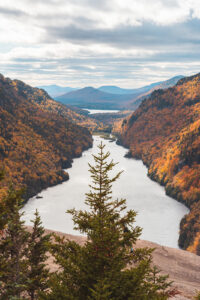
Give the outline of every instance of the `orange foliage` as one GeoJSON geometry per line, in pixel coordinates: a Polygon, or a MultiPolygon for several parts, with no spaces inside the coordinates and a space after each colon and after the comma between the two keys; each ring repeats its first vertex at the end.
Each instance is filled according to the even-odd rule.
{"type": "MultiPolygon", "coordinates": [[[[26,186],[27,190],[26,197],[30,197],[45,188],[67,179],[69,175],[61,170],[70,166],[73,157],[80,156],[83,150],[86,149],[92,145],[92,137],[86,128],[82,128],[69,121],[64,114],[60,115],[56,110],[48,110],[42,103],[47,101],[47,94],[42,90],[36,89],[26,85],[20,81],[13,81],[0,76],[0,160],[5,169],[5,184],[8,185],[10,181],[19,186],[26,186]]],[[[53,100],[49,99],[53,106],[53,100]]]]}
{"type": "Polygon", "coordinates": [[[131,153],[134,157],[142,159],[149,168],[149,176],[152,178],[165,185],[167,193],[185,204],[191,209],[190,213],[181,224],[181,229],[179,242],[180,246],[186,249],[193,249],[196,253],[200,254],[200,243],[198,238],[200,231],[200,225],[199,221],[200,211],[200,96],[200,74],[195,76],[181,79],[175,87],[164,90],[158,90],[153,93],[150,98],[145,100],[137,110],[130,117],[122,128],[123,132],[121,137],[122,143],[130,148],[131,153]]]}

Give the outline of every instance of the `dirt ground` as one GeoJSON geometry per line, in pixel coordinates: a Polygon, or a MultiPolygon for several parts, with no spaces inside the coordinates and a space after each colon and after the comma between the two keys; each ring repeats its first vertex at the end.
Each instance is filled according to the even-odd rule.
{"type": "MultiPolygon", "coordinates": [[[[175,297],[169,299],[178,300],[182,300],[193,299],[194,295],[195,295],[197,290],[200,290],[200,256],[198,256],[189,252],[182,250],[159,245],[151,242],[142,240],[138,240],[136,246],[137,247],[148,247],[155,248],[153,255],[153,261],[156,266],[161,269],[163,274],[168,274],[170,280],[174,282],[173,286],[181,293],[175,297]]],[[[56,232],[58,234],[83,245],[86,239],[85,237],[81,236],[77,236],[56,232]]],[[[50,256],[49,261],[49,266],[52,271],[57,269],[57,267],[54,263],[52,258],[50,256]]],[[[48,230],[47,230],[47,232],[53,232],[48,230]]]]}

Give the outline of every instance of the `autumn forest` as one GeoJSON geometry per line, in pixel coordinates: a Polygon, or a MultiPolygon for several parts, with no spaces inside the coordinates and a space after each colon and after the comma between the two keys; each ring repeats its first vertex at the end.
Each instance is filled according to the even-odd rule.
{"type": "Polygon", "coordinates": [[[1,125],[0,129],[1,133],[0,138],[0,157],[3,169],[6,175],[4,182],[5,187],[1,189],[1,194],[5,191],[7,186],[12,182],[15,186],[26,187],[25,197],[26,199],[36,194],[43,189],[68,179],[68,175],[61,169],[70,167],[73,158],[81,155],[82,151],[92,146],[92,138],[88,129],[75,125],[70,119],[76,118],[76,113],[69,109],[64,110],[59,113],[58,110],[61,110],[62,106],[55,107],[55,103],[44,91],[27,86],[21,81],[7,79],[0,75],[0,121],[1,125]]]}
{"type": "Polygon", "coordinates": [[[149,98],[143,101],[139,108],[128,118],[123,121],[120,129],[122,133],[120,139],[122,144],[130,148],[130,155],[135,158],[142,159],[149,169],[148,174],[154,180],[165,186],[167,194],[184,203],[190,208],[190,212],[181,222],[179,246],[192,252],[200,254],[200,225],[199,221],[200,217],[200,96],[200,74],[190,77],[181,79],[174,87],[153,92],[149,98]]]}
{"type": "Polygon", "coordinates": [[[180,247],[200,255],[200,227],[199,223],[200,213],[200,133],[200,104],[199,100],[200,88],[200,74],[190,77],[181,79],[174,87],[155,91],[143,101],[137,110],[132,114],[128,111],[124,111],[117,114],[97,114],[93,118],[80,109],[62,104],[54,100],[43,90],[29,86],[21,81],[8,79],[0,75],[0,120],[1,124],[0,149],[0,157],[5,178],[1,186],[1,195],[5,195],[7,189],[11,182],[16,186],[25,188],[25,199],[35,195],[43,189],[68,179],[68,174],[62,169],[71,167],[73,158],[81,155],[82,151],[92,146],[92,133],[96,131],[101,132],[112,132],[118,136],[118,142],[130,149],[129,156],[142,160],[148,167],[148,176],[166,187],[166,193],[189,207],[190,212],[181,222],[179,242],[180,247]]]}

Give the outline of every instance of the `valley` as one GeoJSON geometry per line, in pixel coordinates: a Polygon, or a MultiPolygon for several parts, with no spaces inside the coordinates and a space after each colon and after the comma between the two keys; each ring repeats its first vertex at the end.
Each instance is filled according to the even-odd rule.
{"type": "MultiPolygon", "coordinates": [[[[199,253],[199,230],[197,221],[199,212],[198,207],[199,192],[198,171],[199,147],[198,140],[199,136],[198,132],[199,116],[198,111],[199,103],[197,95],[199,86],[198,75],[191,78],[181,79],[175,87],[163,90],[158,90],[152,93],[150,97],[145,100],[135,112],[129,110],[125,111],[93,110],[89,108],[81,109],[71,105],[67,106],[54,100],[43,90],[30,87],[19,81],[6,79],[1,75],[2,92],[1,119],[6,131],[2,131],[1,153],[7,176],[7,183],[11,178],[15,185],[27,186],[26,199],[30,198],[45,188],[59,183],[68,180],[73,159],[82,155],[83,151],[92,146],[92,134],[95,134],[94,140],[98,139],[99,134],[109,146],[113,145],[107,139],[112,132],[118,137],[118,142],[130,149],[126,156],[140,159],[147,165],[149,177],[166,186],[167,194],[183,203],[190,209],[190,213],[184,217],[186,210],[178,217],[174,217],[177,223],[173,226],[177,228],[175,232],[178,234],[178,227],[181,220],[181,230],[179,240],[179,246],[195,253],[199,253]],[[12,125],[12,130],[5,121],[4,114],[10,114],[9,121],[12,125]],[[18,108],[18,113],[14,115],[14,104],[11,97],[16,97],[15,104],[18,108]],[[186,168],[191,179],[189,187],[185,172],[186,168]],[[193,90],[192,99],[190,95],[190,84],[193,90]],[[39,149],[43,149],[43,154],[38,155],[39,149]],[[67,130],[67,136],[65,136],[63,125],[67,130]],[[178,140],[178,147],[174,142],[178,140]],[[32,141],[37,138],[37,143],[32,141]],[[7,130],[10,130],[10,138],[7,130]],[[30,143],[30,132],[32,142],[30,143]],[[196,95],[194,89],[196,85],[196,95]],[[52,128],[48,132],[47,128],[52,128]],[[14,121],[17,117],[18,122],[14,121]],[[67,167],[67,171],[63,171],[67,167]]],[[[145,238],[162,244],[166,242],[152,239],[147,236],[145,238]]],[[[134,162],[130,159],[124,158],[125,164],[134,162]]],[[[133,170],[129,170],[129,177],[133,176],[134,170],[134,165],[133,170]]],[[[47,224],[49,228],[62,231],[62,228],[53,228],[47,224]]],[[[176,247],[174,243],[169,242],[168,246],[176,247]]],[[[6,192],[6,182],[4,187],[0,192],[6,192]]],[[[143,189],[142,185],[140,190],[147,189],[146,182],[143,189]]],[[[141,223],[141,227],[148,228],[145,224],[141,223]]],[[[72,181],[64,184],[73,184],[73,176],[72,181]]],[[[77,199],[84,198],[77,194],[77,199]]],[[[157,216],[163,215],[158,210],[157,216]]],[[[147,199],[145,195],[138,198],[147,199]]],[[[155,204],[158,209],[161,204],[155,204]]],[[[155,227],[151,232],[157,232],[155,227]]],[[[119,146],[115,145],[117,148],[120,154],[119,146]]],[[[129,193],[126,198],[131,198],[129,193]]],[[[149,224],[154,224],[152,219],[149,224]]],[[[149,191],[151,201],[151,191],[149,191]]],[[[74,177],[78,178],[77,173],[74,177]]],[[[161,221],[157,220],[155,224],[161,221]]],[[[120,192],[116,187],[116,191],[120,192]]]]}
{"type": "Polygon", "coordinates": [[[133,1],[51,0],[47,1],[9,0],[0,4],[1,27],[0,42],[0,271],[0,300],[200,300],[200,50],[200,12],[198,0],[151,0],[133,1]]]}
{"type": "Polygon", "coordinates": [[[138,215],[136,219],[136,224],[142,227],[143,229],[141,238],[147,240],[163,245],[171,247],[178,248],[179,226],[181,220],[189,211],[184,205],[165,195],[165,189],[147,177],[147,169],[141,161],[131,159],[124,157],[128,150],[107,139],[106,140],[98,136],[93,136],[93,147],[83,153],[82,157],[73,160],[72,168],[66,170],[69,174],[69,181],[64,182],[56,186],[43,191],[39,194],[40,198],[34,197],[27,202],[23,209],[25,212],[24,218],[27,225],[31,225],[30,220],[33,218],[36,207],[41,215],[43,223],[46,228],[71,234],[79,234],[73,227],[73,223],[70,215],[66,214],[66,210],[71,208],[88,209],[84,203],[85,197],[85,193],[89,191],[90,176],[88,170],[88,163],[93,164],[93,155],[97,154],[97,147],[102,141],[106,146],[106,150],[111,153],[111,159],[119,163],[115,168],[114,173],[123,170],[121,177],[113,186],[113,196],[115,199],[120,198],[127,198],[127,208],[138,211],[138,215]]]}

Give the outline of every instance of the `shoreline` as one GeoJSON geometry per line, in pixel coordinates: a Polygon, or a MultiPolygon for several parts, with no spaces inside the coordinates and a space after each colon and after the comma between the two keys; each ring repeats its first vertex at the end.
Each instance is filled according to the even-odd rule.
{"type": "Polygon", "coordinates": [[[82,157],[83,153],[89,149],[93,147],[93,137],[92,139],[92,143],[88,147],[84,147],[81,152],[80,155],[77,155],[70,159],[70,162],[69,160],[66,166],[66,164],[62,165],[62,169],[57,171],[57,173],[63,178],[61,179],[58,178],[56,182],[53,184],[48,184],[46,187],[38,189],[38,190],[33,193],[25,192],[29,190],[25,186],[25,190],[24,197],[23,195],[24,200],[23,204],[25,205],[31,198],[39,196],[40,197],[38,194],[47,189],[51,187],[54,187],[67,181],[70,180],[69,174],[68,174],[67,170],[71,168],[72,168],[74,160],[74,159],[82,157]]]}
{"type": "MultiPolygon", "coordinates": [[[[140,157],[134,157],[131,152],[130,148],[124,145],[123,144],[120,139],[120,136],[117,140],[117,144],[123,147],[128,150],[127,155],[126,153],[126,158],[138,160],[142,161],[142,163],[147,167],[148,173],[147,171],[147,176],[153,181],[157,183],[161,186],[164,187],[165,193],[165,194],[178,202],[182,204],[189,209],[189,213],[184,216],[183,217],[180,222],[179,227],[180,230],[181,223],[184,219],[191,211],[190,207],[182,199],[178,199],[176,196],[177,190],[176,192],[175,188],[168,189],[165,184],[161,181],[158,180],[156,176],[153,175],[155,174],[150,174],[149,171],[150,163],[144,162],[144,160],[140,157]]],[[[185,251],[187,251],[187,250],[180,247],[179,241],[178,239],[178,244],[179,248],[185,251]]],[[[179,235],[179,240],[180,238],[180,233],[179,235]]]]}

